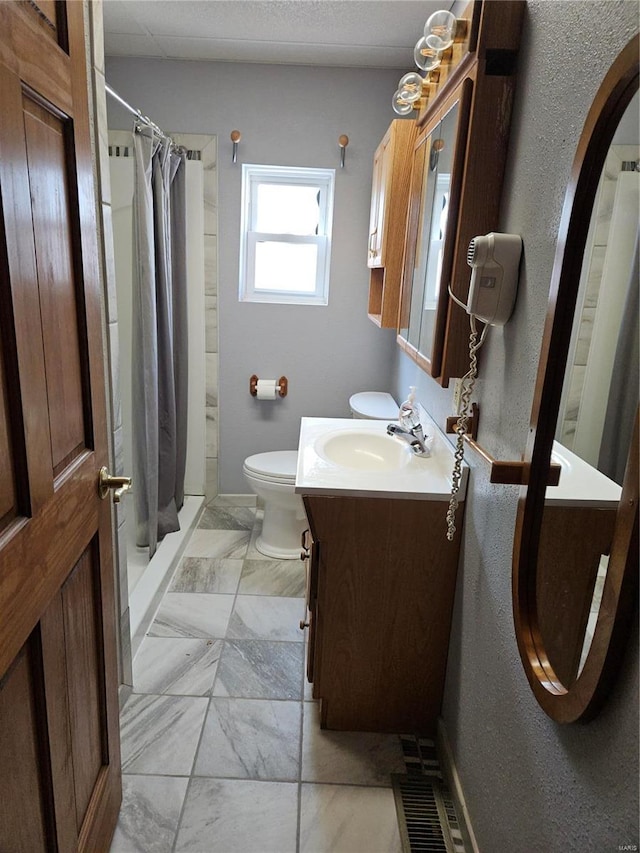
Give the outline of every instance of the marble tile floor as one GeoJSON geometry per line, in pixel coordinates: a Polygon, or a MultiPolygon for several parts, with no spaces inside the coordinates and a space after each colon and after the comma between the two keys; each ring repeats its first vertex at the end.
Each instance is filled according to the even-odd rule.
{"type": "Polygon", "coordinates": [[[304,615],[304,569],[301,561],[276,561],[259,554],[254,545],[261,526],[261,511],[219,497],[206,508],[134,662],[134,690],[121,712],[123,802],[110,853],[366,853],[401,853],[401,846],[390,776],[405,771],[401,741],[396,735],[324,732],[319,728],[319,710],[305,678],[305,643],[298,623],[304,615]]]}

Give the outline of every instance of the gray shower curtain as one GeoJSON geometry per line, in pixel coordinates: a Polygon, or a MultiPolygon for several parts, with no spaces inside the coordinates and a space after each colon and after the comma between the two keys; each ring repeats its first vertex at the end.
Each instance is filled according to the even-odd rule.
{"type": "Polygon", "coordinates": [[[169,140],[144,127],[134,131],[135,179],[133,224],[134,240],[132,375],[133,488],[136,517],[136,542],[138,546],[148,546],[150,558],[164,535],[179,529],[178,512],[183,503],[186,454],[187,340],[186,317],[186,236],[185,151],[174,147],[169,140]]]}

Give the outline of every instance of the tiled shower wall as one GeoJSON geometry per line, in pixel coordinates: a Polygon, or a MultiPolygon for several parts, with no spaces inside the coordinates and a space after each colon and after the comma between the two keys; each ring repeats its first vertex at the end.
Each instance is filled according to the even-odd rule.
{"type": "Polygon", "coordinates": [[[169,132],[173,140],[190,151],[197,151],[203,165],[204,241],[205,322],[206,418],[206,466],[205,495],[207,503],[218,495],[218,308],[218,276],[217,272],[218,224],[217,163],[217,137],[210,135],[175,133],[169,132]]]}
{"type": "MultiPolygon", "coordinates": [[[[102,0],[93,0],[88,6],[90,21],[91,57],[95,122],[96,161],[100,212],[98,226],[101,233],[103,280],[105,295],[107,332],[107,358],[109,366],[110,407],[112,439],[110,464],[117,475],[124,474],[122,458],[122,439],[123,433],[119,373],[119,344],[109,165],[109,144],[131,145],[131,131],[108,131],[105,84],[102,15],[102,0]]],[[[217,496],[218,467],[218,334],[217,311],[217,140],[215,136],[174,133],[168,131],[176,143],[194,152],[202,160],[204,190],[205,312],[206,410],[203,414],[206,419],[206,502],[217,496]]],[[[114,527],[115,531],[114,554],[117,570],[117,593],[120,640],[120,683],[132,685],[130,625],[126,554],[126,536],[124,513],[115,505],[114,527]]]]}
{"type": "Polygon", "coordinates": [[[572,450],[578,421],[587,365],[599,295],[610,228],[617,182],[624,161],[637,161],[639,154],[637,146],[623,145],[612,145],[607,156],[597,195],[594,212],[595,226],[590,251],[584,260],[588,267],[584,298],[572,365],[570,369],[570,382],[562,420],[561,443],[572,450]]]}

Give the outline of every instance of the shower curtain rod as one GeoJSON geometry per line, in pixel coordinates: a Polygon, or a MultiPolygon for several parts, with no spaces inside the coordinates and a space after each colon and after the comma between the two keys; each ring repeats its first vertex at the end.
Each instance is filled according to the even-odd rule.
{"type": "Polygon", "coordinates": [[[140,121],[152,128],[156,132],[166,139],[170,139],[170,137],[162,131],[160,127],[153,122],[148,117],[143,115],[140,110],[133,107],[125,100],[107,83],[105,83],[105,89],[108,94],[117,101],[140,121]]]}

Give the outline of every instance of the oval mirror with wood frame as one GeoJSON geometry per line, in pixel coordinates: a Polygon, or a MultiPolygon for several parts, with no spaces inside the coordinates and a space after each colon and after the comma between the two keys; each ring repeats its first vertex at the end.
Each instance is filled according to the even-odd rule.
{"type": "Polygon", "coordinates": [[[513,596],[515,630],[521,659],[532,691],[544,711],[557,722],[588,721],[598,712],[609,693],[621,659],[637,599],[638,553],[638,202],[640,191],[640,168],[638,126],[639,36],[635,36],[619,55],[605,77],[591,107],[577,150],[563,208],[531,418],[531,430],[524,461],[530,466],[528,485],[520,491],[514,543],[513,596]],[[563,467],[558,487],[546,486],[551,459],[563,467]]]}

